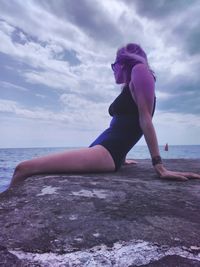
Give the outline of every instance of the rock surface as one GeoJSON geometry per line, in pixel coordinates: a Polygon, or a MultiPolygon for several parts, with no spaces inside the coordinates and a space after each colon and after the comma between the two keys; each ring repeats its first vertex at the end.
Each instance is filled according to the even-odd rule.
{"type": "MultiPolygon", "coordinates": [[[[6,267],[15,266],[36,266],[47,267],[51,266],[88,267],[105,267],[164,266],[169,267],[178,266],[183,267],[200,266],[200,180],[190,180],[186,182],[163,180],[157,178],[149,160],[138,160],[138,165],[123,166],[117,173],[44,175],[30,177],[18,187],[13,187],[10,191],[0,194],[0,266],[6,267]]],[[[177,160],[164,160],[166,166],[171,169],[192,171],[200,173],[200,160],[175,159],[177,160]]]]}

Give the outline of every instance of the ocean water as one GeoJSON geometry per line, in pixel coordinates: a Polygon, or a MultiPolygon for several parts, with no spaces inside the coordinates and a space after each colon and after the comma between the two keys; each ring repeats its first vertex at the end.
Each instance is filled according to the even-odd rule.
{"type": "MultiPolygon", "coordinates": [[[[4,191],[8,186],[10,182],[15,166],[22,161],[36,157],[45,155],[61,151],[65,151],[73,149],[79,149],[77,148],[64,148],[58,148],[5,148],[0,149],[0,192],[4,191]]],[[[200,145],[177,145],[179,146],[173,145],[175,146],[169,146],[169,150],[167,151],[164,150],[164,146],[160,146],[160,150],[162,158],[187,158],[200,159],[200,145]]],[[[136,145],[127,155],[128,158],[139,159],[150,159],[150,157],[147,146],[138,146],[136,145]]]]}

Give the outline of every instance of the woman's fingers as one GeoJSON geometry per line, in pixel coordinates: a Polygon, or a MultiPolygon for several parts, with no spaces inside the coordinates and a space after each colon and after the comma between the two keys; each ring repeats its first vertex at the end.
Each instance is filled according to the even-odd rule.
{"type": "Polygon", "coordinates": [[[173,180],[186,181],[189,179],[200,179],[200,175],[195,173],[189,172],[178,172],[169,171],[165,172],[162,176],[161,174],[161,178],[173,180]]]}
{"type": "Polygon", "coordinates": [[[200,179],[200,175],[198,174],[193,173],[191,177],[190,175],[190,178],[195,179],[200,179]]]}
{"type": "Polygon", "coordinates": [[[174,180],[182,181],[186,181],[189,179],[183,174],[185,173],[171,171],[168,171],[164,172],[161,176],[161,178],[165,179],[174,180]]]}
{"type": "Polygon", "coordinates": [[[167,175],[169,176],[160,177],[162,178],[170,180],[184,181],[188,181],[188,178],[182,175],[167,175]]]}
{"type": "Polygon", "coordinates": [[[183,175],[188,178],[193,179],[200,179],[200,175],[195,173],[189,172],[177,172],[178,174],[183,175]]]}
{"type": "Polygon", "coordinates": [[[186,176],[182,175],[177,175],[179,176],[176,176],[178,180],[184,181],[188,181],[188,178],[186,176]]]}

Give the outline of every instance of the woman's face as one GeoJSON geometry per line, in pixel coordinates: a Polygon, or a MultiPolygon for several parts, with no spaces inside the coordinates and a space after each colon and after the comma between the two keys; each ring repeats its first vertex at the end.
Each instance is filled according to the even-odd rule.
{"type": "Polygon", "coordinates": [[[126,78],[125,73],[124,66],[120,64],[120,63],[116,61],[113,65],[112,63],[113,74],[114,72],[115,82],[118,84],[122,84],[126,82],[125,79],[126,78]]]}

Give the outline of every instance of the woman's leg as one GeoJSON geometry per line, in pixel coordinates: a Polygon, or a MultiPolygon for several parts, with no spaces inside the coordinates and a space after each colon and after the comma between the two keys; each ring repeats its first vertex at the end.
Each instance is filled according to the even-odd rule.
{"type": "Polygon", "coordinates": [[[63,152],[55,153],[48,155],[21,162],[16,168],[13,175],[9,188],[14,185],[18,184],[19,182],[24,180],[28,177],[33,175],[42,174],[64,173],[77,172],[110,172],[115,170],[115,165],[113,160],[110,154],[107,149],[100,145],[98,145],[89,148],[85,148],[63,152]]]}

